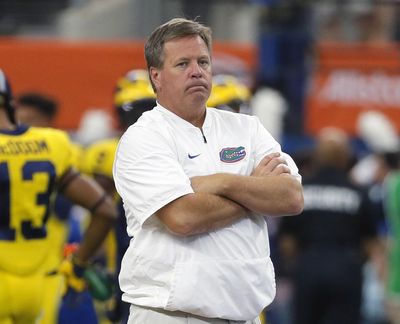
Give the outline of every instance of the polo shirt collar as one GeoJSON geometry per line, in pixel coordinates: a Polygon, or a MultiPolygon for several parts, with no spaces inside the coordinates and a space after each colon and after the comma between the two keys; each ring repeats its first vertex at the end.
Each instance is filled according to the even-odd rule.
{"type": "MultiPolygon", "coordinates": [[[[177,124],[181,127],[189,129],[197,129],[199,128],[195,126],[164,107],[157,101],[157,105],[155,109],[165,115],[171,120],[177,124]]],[[[202,127],[200,128],[204,129],[209,128],[211,125],[211,113],[209,112],[209,108],[206,108],[206,116],[202,127]]]]}

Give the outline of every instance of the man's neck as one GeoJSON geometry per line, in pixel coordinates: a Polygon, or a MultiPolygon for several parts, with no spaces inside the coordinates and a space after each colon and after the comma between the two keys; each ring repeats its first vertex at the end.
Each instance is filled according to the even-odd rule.
{"type": "Polygon", "coordinates": [[[206,115],[206,107],[204,106],[186,108],[182,107],[178,107],[178,109],[176,109],[167,105],[165,105],[161,102],[159,102],[160,105],[171,112],[195,126],[201,128],[204,122],[206,115]]]}

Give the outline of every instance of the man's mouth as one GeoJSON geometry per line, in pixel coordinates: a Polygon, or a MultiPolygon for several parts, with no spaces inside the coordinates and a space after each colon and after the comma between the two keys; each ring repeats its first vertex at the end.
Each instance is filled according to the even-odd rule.
{"type": "Polygon", "coordinates": [[[186,89],[193,91],[203,91],[207,89],[207,85],[199,83],[191,85],[186,89]]]}

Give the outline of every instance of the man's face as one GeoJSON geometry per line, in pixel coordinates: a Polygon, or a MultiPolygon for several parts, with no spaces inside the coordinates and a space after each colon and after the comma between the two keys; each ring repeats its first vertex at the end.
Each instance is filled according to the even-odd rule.
{"type": "Polygon", "coordinates": [[[48,118],[49,117],[39,111],[35,108],[30,106],[24,105],[18,105],[16,108],[15,113],[16,111],[16,117],[18,121],[19,122],[27,125],[39,127],[51,127],[52,125],[52,120],[48,118]]]}
{"type": "Polygon", "coordinates": [[[164,106],[183,118],[192,110],[196,111],[200,111],[205,108],[207,100],[210,94],[212,75],[210,54],[206,45],[200,36],[189,36],[172,40],[164,43],[164,64],[162,68],[158,69],[152,69],[151,74],[154,83],[157,89],[157,98],[160,104],[164,106]]]}

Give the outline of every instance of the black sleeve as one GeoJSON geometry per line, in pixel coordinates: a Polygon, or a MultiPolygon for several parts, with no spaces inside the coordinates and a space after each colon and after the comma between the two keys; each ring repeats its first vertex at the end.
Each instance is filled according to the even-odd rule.
{"type": "Polygon", "coordinates": [[[361,197],[362,197],[360,209],[361,229],[361,234],[364,239],[376,237],[378,232],[378,228],[379,220],[381,216],[379,209],[375,204],[377,203],[370,199],[369,193],[367,189],[364,188],[360,191],[362,192],[361,197]]]}

